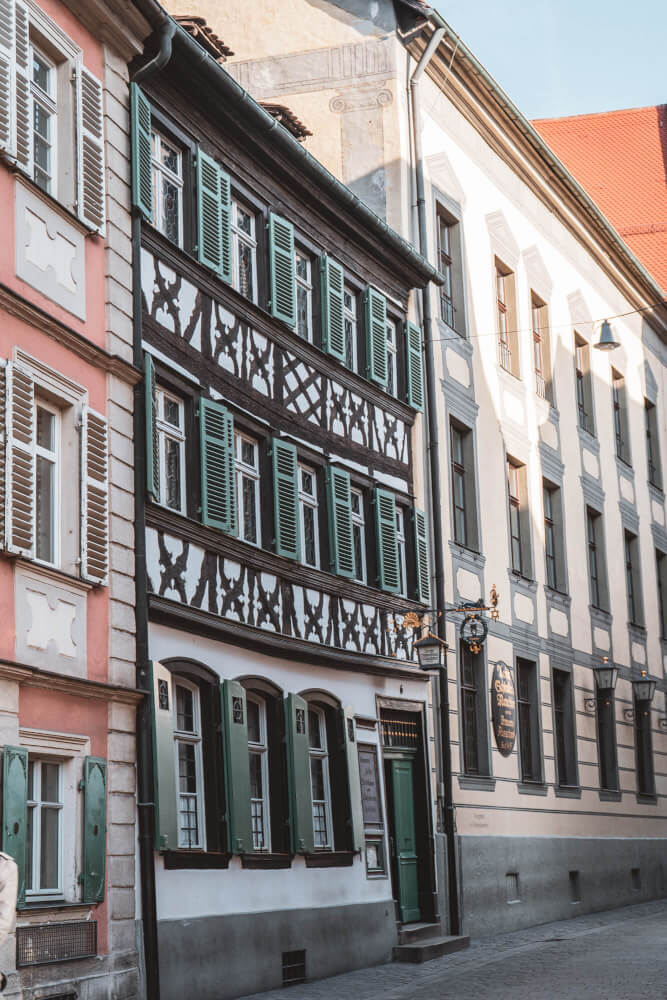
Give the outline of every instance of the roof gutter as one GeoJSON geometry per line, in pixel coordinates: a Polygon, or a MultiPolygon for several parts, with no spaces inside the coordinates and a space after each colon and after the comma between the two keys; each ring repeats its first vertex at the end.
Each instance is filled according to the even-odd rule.
{"type": "MultiPolygon", "coordinates": [[[[562,163],[530,122],[520,111],[438,11],[431,9],[425,13],[435,32],[442,31],[441,39],[447,36],[453,41],[457,50],[471,65],[474,71],[482,80],[486,88],[505,112],[515,123],[525,137],[563,182],[634,271],[646,287],[647,297],[657,304],[657,308],[666,301],[665,292],[623,240],[590,196],[562,163]]],[[[667,332],[667,310],[662,310],[665,316],[660,321],[664,336],[667,332]]]]}

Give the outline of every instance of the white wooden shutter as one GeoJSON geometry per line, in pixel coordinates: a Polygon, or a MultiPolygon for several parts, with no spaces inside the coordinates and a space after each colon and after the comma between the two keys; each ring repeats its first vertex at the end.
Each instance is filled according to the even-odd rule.
{"type": "Polygon", "coordinates": [[[17,163],[20,167],[32,176],[33,164],[30,84],[31,75],[30,66],[29,23],[27,8],[18,0],[14,0],[15,5],[15,152],[17,163]]]}
{"type": "Polygon", "coordinates": [[[77,181],[77,195],[78,215],[85,223],[101,231],[105,223],[105,181],[104,158],[103,103],[102,84],[84,66],[78,64],[76,74],[78,176],[77,181]]]}
{"type": "Polygon", "coordinates": [[[0,148],[6,151],[10,156],[15,156],[14,129],[13,125],[14,89],[14,67],[15,11],[14,0],[0,0],[0,148]]]}
{"type": "Polygon", "coordinates": [[[6,544],[8,551],[24,555],[29,558],[34,558],[35,470],[34,399],[34,385],[31,375],[15,363],[9,362],[6,367],[6,450],[5,454],[6,470],[5,520],[6,544]]]}
{"type": "Polygon", "coordinates": [[[6,402],[7,398],[6,385],[6,361],[0,358],[0,548],[4,548],[5,542],[5,520],[6,498],[6,468],[5,455],[7,436],[7,407],[6,402]]]}
{"type": "Polygon", "coordinates": [[[103,584],[107,581],[109,556],[108,503],[108,447],[107,421],[99,414],[84,405],[82,412],[81,435],[81,576],[90,582],[103,584]]]}

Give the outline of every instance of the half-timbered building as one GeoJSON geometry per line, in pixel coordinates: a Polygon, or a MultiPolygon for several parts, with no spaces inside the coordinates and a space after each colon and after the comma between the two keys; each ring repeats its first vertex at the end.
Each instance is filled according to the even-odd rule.
{"type": "MultiPolygon", "coordinates": [[[[162,998],[193,995],[214,1000],[386,960],[397,939],[396,922],[437,918],[430,784],[431,764],[426,677],[418,671],[396,622],[409,609],[428,607],[430,592],[421,428],[424,393],[421,334],[409,294],[440,275],[301,147],[283,107],[278,120],[238,86],[211,51],[181,25],[174,30],[170,59],[159,72],[139,69],[132,88],[135,210],[141,301],[140,329],[145,375],[145,447],[137,451],[138,569],[147,579],[145,685],[151,675],[153,710],[155,924],[162,998]]],[[[152,936],[150,912],[144,911],[144,934],[152,936]]],[[[158,972],[148,965],[149,996],[158,972]]]]}

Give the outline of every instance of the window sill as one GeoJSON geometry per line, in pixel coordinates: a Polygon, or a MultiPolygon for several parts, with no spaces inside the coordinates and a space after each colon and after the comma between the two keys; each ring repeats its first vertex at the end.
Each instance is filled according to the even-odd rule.
{"type": "Polygon", "coordinates": [[[4,555],[21,565],[30,568],[32,572],[58,583],[77,589],[85,593],[101,585],[96,585],[75,575],[50,565],[18,555],[10,553],[4,553],[4,555]]]}
{"type": "Polygon", "coordinates": [[[645,804],[650,804],[657,805],[657,795],[654,793],[645,793],[637,792],[636,795],[636,799],[638,803],[645,804]]]}
{"type": "Polygon", "coordinates": [[[163,857],[165,870],[190,869],[208,870],[219,869],[228,869],[231,855],[227,853],[217,852],[178,850],[169,850],[163,853],[163,857]]]}
{"type": "Polygon", "coordinates": [[[608,789],[600,789],[598,794],[600,802],[620,802],[622,799],[622,794],[620,790],[608,789]]]}
{"type": "Polygon", "coordinates": [[[628,621],[627,625],[630,635],[637,639],[641,640],[645,638],[647,634],[647,629],[644,624],[628,621]]]}
{"type": "Polygon", "coordinates": [[[92,907],[99,905],[94,903],[87,904],[80,902],[69,902],[62,900],[36,900],[17,905],[17,913],[23,916],[34,914],[38,915],[44,913],[53,914],[54,912],[67,911],[69,915],[75,916],[69,911],[80,911],[81,916],[86,916],[90,911],[92,907]]]}
{"type": "Polygon", "coordinates": [[[581,799],[582,792],[580,786],[564,786],[554,785],[554,789],[556,797],[559,797],[575,799],[581,799]]]}
{"type": "Polygon", "coordinates": [[[26,173],[15,162],[0,153],[0,159],[30,191],[42,200],[59,214],[63,216],[86,236],[94,235],[102,237],[102,231],[85,223],[69,208],[55,196],[45,191],[26,173]]]}
{"type": "Polygon", "coordinates": [[[291,867],[292,861],[292,855],[288,854],[268,853],[258,853],[254,854],[245,854],[241,855],[242,868],[247,869],[254,870],[267,869],[287,869],[291,867]]]}
{"type": "Polygon", "coordinates": [[[305,856],[306,868],[323,868],[346,867],[352,866],[354,857],[354,852],[350,851],[323,851],[307,854],[305,856]]]}
{"type": "Polygon", "coordinates": [[[496,779],[490,776],[458,775],[458,781],[459,787],[464,790],[487,791],[495,791],[496,779]]]}
{"type": "Polygon", "coordinates": [[[521,383],[522,381],[520,374],[516,374],[510,370],[504,367],[502,364],[498,363],[498,370],[511,378],[515,381],[521,383]]]}
{"type": "Polygon", "coordinates": [[[632,464],[628,461],[622,458],[620,455],[616,454],[616,460],[619,471],[629,477],[634,479],[634,470],[632,464]]]}
{"type": "Polygon", "coordinates": [[[600,622],[607,624],[611,624],[612,618],[611,613],[604,609],[591,604],[589,606],[589,610],[591,617],[596,619],[600,622]]]}
{"type": "Polygon", "coordinates": [[[545,783],[541,782],[520,781],[518,784],[518,788],[519,794],[546,796],[548,793],[548,788],[545,783]]]}

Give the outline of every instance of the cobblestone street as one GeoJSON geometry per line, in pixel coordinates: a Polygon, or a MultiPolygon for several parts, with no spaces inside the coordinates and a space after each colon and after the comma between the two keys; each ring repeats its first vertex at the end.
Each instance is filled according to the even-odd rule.
{"type": "Polygon", "coordinates": [[[390,964],[346,974],[322,981],[256,995],[245,1000],[338,1000],[345,997],[360,1000],[477,1000],[484,998],[510,998],[516,1000],[582,1000],[587,997],[602,1000],[664,1000],[667,996],[667,900],[599,913],[490,938],[473,940],[469,949],[422,965],[390,964]]]}

